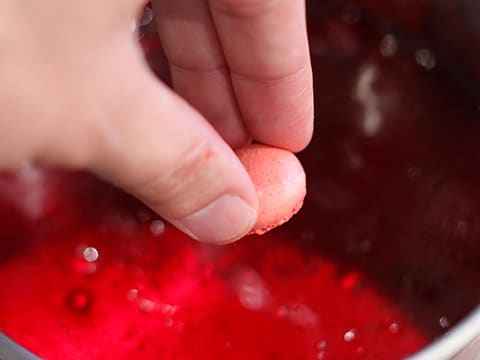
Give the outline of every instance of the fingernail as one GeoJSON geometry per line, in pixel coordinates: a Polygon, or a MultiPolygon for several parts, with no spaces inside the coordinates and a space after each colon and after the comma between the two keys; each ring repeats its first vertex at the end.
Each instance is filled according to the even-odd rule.
{"type": "Polygon", "coordinates": [[[244,235],[252,228],[256,221],[257,217],[257,211],[240,197],[232,195],[223,195],[195,213],[183,219],[173,222],[177,227],[193,238],[205,242],[217,244],[224,244],[235,241],[244,235]]]}

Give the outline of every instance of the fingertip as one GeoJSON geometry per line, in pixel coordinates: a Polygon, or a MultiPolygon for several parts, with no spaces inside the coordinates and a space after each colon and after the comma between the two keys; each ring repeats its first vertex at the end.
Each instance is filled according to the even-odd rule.
{"type": "Polygon", "coordinates": [[[174,224],[181,230],[193,238],[202,242],[219,245],[230,243],[239,239],[248,233],[252,228],[256,222],[258,213],[256,206],[248,203],[237,195],[226,194],[218,198],[203,208],[188,216],[182,219],[174,221],[174,224]]]}
{"type": "Polygon", "coordinates": [[[266,134],[265,141],[258,141],[265,144],[266,144],[296,153],[297,153],[305,149],[309,144],[313,136],[313,115],[309,114],[297,121],[291,121],[290,127],[282,132],[279,130],[277,134],[272,133],[266,134]]]}
{"type": "Polygon", "coordinates": [[[294,152],[302,151],[311,140],[313,132],[314,102],[311,67],[309,63],[306,63],[288,76],[273,80],[264,81],[243,77],[234,78],[237,97],[243,118],[249,132],[257,142],[285,149],[294,152]]]}
{"type": "Polygon", "coordinates": [[[313,116],[314,118],[313,102],[310,104],[306,102],[305,105],[296,107],[291,111],[286,111],[275,117],[271,117],[268,122],[253,121],[249,121],[250,128],[249,129],[253,135],[254,139],[259,143],[283,149],[296,153],[305,149],[309,144],[313,136],[314,125],[313,116]]]}

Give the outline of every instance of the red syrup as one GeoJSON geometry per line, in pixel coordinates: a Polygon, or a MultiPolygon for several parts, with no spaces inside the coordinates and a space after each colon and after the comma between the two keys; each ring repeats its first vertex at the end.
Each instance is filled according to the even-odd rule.
{"type": "MultiPolygon", "coordinates": [[[[86,174],[46,170],[25,169],[16,174],[5,174],[0,180],[0,330],[45,359],[300,359],[398,359],[419,350],[462,318],[477,304],[480,293],[476,283],[480,276],[479,215],[478,162],[480,134],[478,109],[435,67],[428,70],[417,64],[414,49],[399,37],[394,55],[381,55],[384,35],[360,20],[349,21],[335,12],[310,28],[316,84],[316,134],[310,147],[300,156],[307,171],[308,193],[304,209],[288,224],[263,236],[251,236],[229,246],[217,247],[198,244],[159,219],[136,200],[86,174]]],[[[158,61],[156,40],[149,34],[143,40],[150,62],[158,61]]]]}

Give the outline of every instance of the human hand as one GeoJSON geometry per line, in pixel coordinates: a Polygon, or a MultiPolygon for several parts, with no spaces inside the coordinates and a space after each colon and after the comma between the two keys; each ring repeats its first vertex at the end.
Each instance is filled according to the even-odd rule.
{"type": "Polygon", "coordinates": [[[152,3],[161,41],[170,66],[175,93],[155,78],[146,64],[135,35],[130,32],[131,21],[143,10],[144,2],[135,0],[73,1],[4,0],[0,5],[0,50],[2,57],[0,68],[0,130],[3,136],[0,146],[0,167],[14,168],[27,160],[43,164],[90,170],[137,196],[170,222],[197,239],[214,243],[233,241],[248,232],[255,222],[258,208],[257,196],[251,180],[232,149],[248,142],[252,138],[262,143],[295,151],[301,150],[311,138],[313,113],[312,82],[305,27],[304,4],[302,0],[156,0],[152,3]]]}

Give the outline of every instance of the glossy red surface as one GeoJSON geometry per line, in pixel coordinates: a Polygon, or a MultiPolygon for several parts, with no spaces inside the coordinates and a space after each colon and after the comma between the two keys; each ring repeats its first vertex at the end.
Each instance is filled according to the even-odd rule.
{"type": "MultiPolygon", "coordinates": [[[[290,223],[262,237],[252,236],[224,248],[198,244],[162,222],[135,200],[87,175],[27,169],[0,179],[0,330],[46,359],[346,359],[398,359],[419,349],[469,312],[477,303],[480,291],[475,285],[480,274],[479,222],[479,139],[478,108],[442,75],[439,59],[426,71],[411,45],[395,34],[389,38],[350,13],[325,14],[323,21],[311,23],[311,40],[316,83],[316,134],[311,146],[300,155],[308,176],[308,193],[304,208],[290,223]]],[[[155,40],[147,36],[144,45],[154,63],[155,40]]]]}

